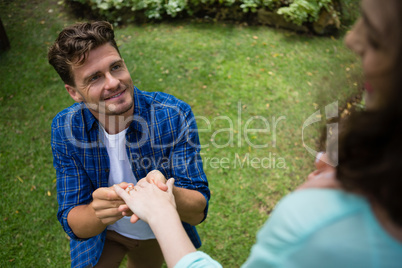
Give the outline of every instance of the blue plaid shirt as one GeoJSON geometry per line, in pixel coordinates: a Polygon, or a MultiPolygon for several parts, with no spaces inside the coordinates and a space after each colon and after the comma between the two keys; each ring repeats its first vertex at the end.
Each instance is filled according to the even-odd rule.
{"type": "MultiPolygon", "coordinates": [[[[134,116],[126,134],[126,150],[132,166],[132,170],[137,180],[145,177],[150,170],[158,169],[168,178],[175,177],[175,186],[198,191],[204,195],[208,203],[210,194],[200,155],[200,146],[196,122],[193,114],[189,105],[171,95],[159,92],[147,93],[134,88],[134,116]]],[[[94,237],[87,239],[80,239],[73,233],[67,222],[67,216],[71,209],[79,205],[88,204],[92,201],[92,194],[98,187],[108,187],[108,182],[110,166],[107,150],[103,142],[98,121],[86,107],[83,103],[77,103],[59,113],[53,120],[51,145],[57,177],[57,197],[59,205],[57,217],[66,233],[70,236],[70,251],[72,263],[71,267],[90,267],[96,264],[102,252],[106,234],[106,230],[94,237]]],[[[196,248],[201,247],[201,242],[195,227],[183,222],[184,227],[196,248]]],[[[206,206],[204,220],[207,214],[208,205],[206,206]]]]}

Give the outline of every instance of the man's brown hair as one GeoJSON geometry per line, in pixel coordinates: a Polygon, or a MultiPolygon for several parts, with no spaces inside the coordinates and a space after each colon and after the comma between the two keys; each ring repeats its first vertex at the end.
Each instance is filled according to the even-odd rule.
{"type": "Polygon", "coordinates": [[[117,45],[114,39],[114,33],[112,25],[109,23],[104,21],[90,22],[76,24],[65,28],[60,33],[54,44],[49,48],[48,55],[48,61],[55,69],[65,84],[75,86],[75,83],[72,71],[72,65],[80,65],[84,63],[89,52],[94,49],[107,43],[108,43],[114,47],[120,55],[117,45]]]}

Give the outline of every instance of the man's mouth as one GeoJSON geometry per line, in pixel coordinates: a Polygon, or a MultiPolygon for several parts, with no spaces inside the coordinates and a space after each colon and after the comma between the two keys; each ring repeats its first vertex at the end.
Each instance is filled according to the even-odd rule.
{"type": "Polygon", "coordinates": [[[112,99],[117,98],[122,95],[125,91],[124,89],[123,91],[119,93],[104,99],[104,100],[108,100],[112,99]]]}

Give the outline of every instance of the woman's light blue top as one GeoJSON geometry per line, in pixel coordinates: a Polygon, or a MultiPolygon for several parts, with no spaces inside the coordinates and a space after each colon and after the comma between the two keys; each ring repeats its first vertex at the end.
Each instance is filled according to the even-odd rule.
{"type": "MultiPolygon", "coordinates": [[[[375,217],[367,200],[356,195],[337,190],[323,189],[309,189],[297,191],[288,195],[279,202],[269,219],[258,233],[256,243],[252,248],[250,256],[242,267],[284,267],[289,268],[298,267],[353,268],[402,267],[402,243],[396,240],[385,231],[375,217]]],[[[187,255],[180,260],[175,267],[221,267],[221,265],[202,252],[196,252],[187,255]]]]}

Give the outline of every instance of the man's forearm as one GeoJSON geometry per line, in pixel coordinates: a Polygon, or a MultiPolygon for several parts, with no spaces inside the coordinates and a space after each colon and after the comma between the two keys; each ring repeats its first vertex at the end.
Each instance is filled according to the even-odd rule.
{"type": "Polygon", "coordinates": [[[97,216],[96,218],[95,212],[91,205],[80,205],[73,208],[69,213],[67,217],[68,224],[76,236],[80,238],[89,238],[97,235],[101,233],[107,226],[107,225],[103,223],[97,216]]]}
{"type": "Polygon", "coordinates": [[[196,225],[200,223],[204,217],[204,211],[207,204],[205,197],[199,192],[195,190],[191,190],[183,188],[177,187],[173,187],[173,193],[175,197],[176,206],[181,220],[192,225],[196,225]]]}

